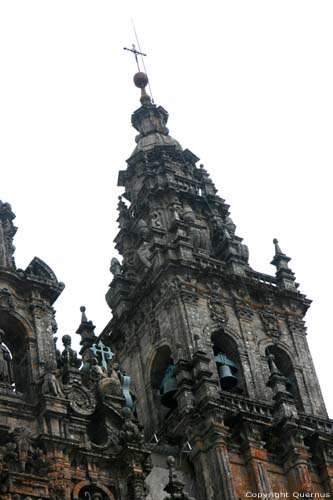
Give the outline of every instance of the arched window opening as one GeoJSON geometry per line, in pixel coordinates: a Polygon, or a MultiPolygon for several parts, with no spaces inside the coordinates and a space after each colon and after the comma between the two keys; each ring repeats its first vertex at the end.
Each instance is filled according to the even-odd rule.
{"type": "Polygon", "coordinates": [[[176,407],[177,403],[174,397],[177,389],[177,383],[174,374],[174,369],[175,367],[170,348],[167,346],[162,346],[157,352],[151,370],[151,383],[153,391],[155,403],[160,417],[163,416],[170,410],[176,407]]]}
{"type": "Polygon", "coordinates": [[[267,348],[265,352],[266,356],[273,355],[276,366],[281,373],[286,379],[286,388],[294,399],[297,407],[302,410],[303,408],[297,381],[294,369],[293,364],[289,356],[285,351],[278,347],[274,345],[267,348]]]}
{"type": "Polygon", "coordinates": [[[103,491],[98,488],[95,488],[91,486],[87,486],[87,487],[82,488],[79,493],[79,500],[107,500],[110,498],[103,491]]]}
{"type": "Polygon", "coordinates": [[[81,481],[74,486],[71,497],[74,500],[115,500],[114,490],[112,491],[99,481],[93,484],[89,481],[81,481]]]}
{"type": "Polygon", "coordinates": [[[224,331],[220,331],[213,333],[212,338],[214,357],[218,373],[221,389],[224,391],[241,394],[245,392],[244,378],[238,348],[236,342],[228,335],[223,332],[224,331]]]}
{"type": "Polygon", "coordinates": [[[16,318],[11,316],[5,312],[1,311],[0,316],[0,384],[11,388],[17,392],[24,393],[29,390],[30,384],[30,377],[28,357],[28,350],[26,346],[26,339],[27,335],[23,326],[16,318]]]}

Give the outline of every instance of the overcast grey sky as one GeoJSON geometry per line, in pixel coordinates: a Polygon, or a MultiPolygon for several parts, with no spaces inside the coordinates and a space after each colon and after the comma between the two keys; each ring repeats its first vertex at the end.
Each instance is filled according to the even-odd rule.
{"type": "Polygon", "coordinates": [[[85,304],[98,334],[111,316],[104,299],[110,280],[109,261],[114,254],[113,239],[117,233],[116,216],[117,197],[122,191],[117,186],[117,176],[134,147],[135,132],[130,125],[130,114],[139,106],[138,93],[131,80],[136,69],[133,57],[122,49],[134,42],[131,19],[135,22],[142,50],[148,54],[146,62],[155,101],[169,111],[169,128],[173,137],[200,157],[223,197],[231,206],[231,214],[244,241],[249,246],[251,267],[272,274],[273,238],[278,237],[283,251],[292,257],[291,266],[304,293],[314,301],[307,318],[309,342],[329,412],[333,416],[333,397],[330,385],[332,360],[332,227],[331,190],[333,107],[332,89],[333,5],[331,1],[264,0],[206,1],[157,1],[15,0],[0,1],[0,156],[1,174],[0,199],[10,202],[17,216],[16,259],[18,267],[25,268],[35,254],[47,262],[66,287],[56,304],[59,335],[74,334],[80,319],[79,306],[85,304]]]}

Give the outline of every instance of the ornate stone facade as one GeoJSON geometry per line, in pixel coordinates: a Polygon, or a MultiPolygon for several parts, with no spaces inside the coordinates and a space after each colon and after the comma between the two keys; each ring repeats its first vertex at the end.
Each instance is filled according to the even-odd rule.
{"type": "Polygon", "coordinates": [[[141,107],[132,114],[132,124],[138,132],[136,147],[127,162],[127,169],[119,173],[119,184],[125,189],[118,202],[119,232],[115,241],[120,257],[112,257],[110,269],[113,278],[105,298],[112,311],[112,319],[97,338],[83,306],[79,330],[81,348],[79,355],[72,347],[70,335],[62,335],[63,349],[56,346],[56,326],[53,305],[64,286],[44,262],[35,257],[25,271],[16,268],[13,256],[14,215],[8,203],[0,203],[0,500],[50,499],[55,500],[158,500],[163,499],[244,500],[249,494],[289,493],[333,495],[333,451],[332,422],[328,418],[308,347],[303,318],[311,302],[299,290],[287,258],[275,239],[275,253],[272,263],[277,267],[276,276],[268,276],[253,270],[249,265],[247,248],[237,234],[227,203],[221,198],[203,165],[197,166],[198,158],[169,135],[166,110],[151,103],[145,89],[147,78],[141,74],[135,77],[136,84],[142,89],[141,107]]]}
{"type": "Polygon", "coordinates": [[[34,258],[25,271],[16,269],[13,254],[12,238],[15,232],[13,224],[14,215],[9,204],[0,202],[0,449],[0,500],[21,500],[44,499],[59,500],[80,499],[85,500],[144,499],[144,480],[150,469],[150,449],[143,441],[136,419],[128,405],[131,401],[125,389],[125,377],[117,364],[113,363],[110,349],[97,342],[92,322],[87,320],[85,309],[81,308],[82,320],[77,333],[81,336],[81,359],[71,345],[71,337],[67,335],[62,336],[63,350],[57,349],[54,335],[56,331],[53,304],[64,288],[50,268],[38,258],[34,258]]]}

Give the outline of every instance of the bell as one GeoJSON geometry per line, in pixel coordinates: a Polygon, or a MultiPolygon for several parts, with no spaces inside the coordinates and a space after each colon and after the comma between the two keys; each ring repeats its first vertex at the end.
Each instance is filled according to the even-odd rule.
{"type": "Polygon", "coordinates": [[[167,381],[163,387],[163,392],[162,396],[161,401],[163,405],[169,408],[175,408],[177,405],[176,401],[174,398],[174,394],[176,393],[177,389],[177,384],[176,379],[173,377],[167,381]]]}
{"type": "Polygon", "coordinates": [[[174,396],[177,390],[177,384],[176,379],[173,375],[174,365],[170,365],[166,370],[160,387],[161,401],[163,405],[169,408],[175,408],[177,405],[176,399],[175,401],[174,396]]]}
{"type": "Polygon", "coordinates": [[[220,382],[222,389],[226,390],[230,390],[234,388],[237,385],[238,381],[237,377],[233,375],[229,365],[224,364],[219,366],[218,365],[218,370],[220,381],[220,382]]]}

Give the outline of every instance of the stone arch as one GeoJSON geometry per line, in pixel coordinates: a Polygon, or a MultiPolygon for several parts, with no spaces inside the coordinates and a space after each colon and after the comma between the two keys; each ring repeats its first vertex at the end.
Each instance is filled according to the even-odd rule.
{"type": "Polygon", "coordinates": [[[155,347],[150,354],[146,369],[146,386],[151,404],[152,417],[153,427],[148,430],[152,433],[161,425],[165,417],[170,412],[170,407],[165,406],[162,393],[161,392],[161,384],[168,367],[174,363],[174,359],[172,356],[172,350],[168,343],[164,343],[157,348],[155,347]]]}
{"type": "Polygon", "coordinates": [[[9,350],[11,354],[11,361],[14,387],[17,392],[25,392],[28,390],[32,375],[31,372],[31,367],[28,340],[32,338],[32,331],[30,325],[19,315],[13,311],[8,311],[0,310],[0,329],[4,331],[3,338],[3,343],[9,350]]]}
{"type": "Polygon", "coordinates": [[[115,500],[115,498],[112,492],[105,486],[101,483],[97,482],[93,484],[89,481],[82,481],[80,482],[74,486],[72,493],[72,499],[75,500],[79,500],[82,498],[79,496],[84,490],[89,491],[89,488],[90,490],[98,492],[99,489],[100,490],[106,495],[107,499],[111,500],[115,500]]]}
{"type": "Polygon", "coordinates": [[[144,372],[146,384],[150,385],[151,387],[151,374],[155,364],[156,364],[156,356],[158,355],[159,351],[163,349],[168,348],[171,353],[171,347],[168,342],[164,342],[157,346],[153,346],[150,350],[148,354],[145,368],[144,372]]]}
{"type": "Polygon", "coordinates": [[[155,351],[155,355],[152,361],[150,369],[150,377],[151,385],[153,389],[159,389],[161,383],[165,372],[169,365],[174,363],[170,346],[166,344],[162,345],[155,351]]]}
{"type": "Polygon", "coordinates": [[[289,352],[280,345],[275,344],[271,344],[266,347],[265,352],[266,358],[270,354],[274,354],[275,363],[279,371],[286,377],[287,381],[287,389],[292,395],[295,400],[296,406],[301,410],[303,410],[302,400],[298,384],[294,366],[293,359],[289,352]]]}
{"type": "Polygon", "coordinates": [[[236,392],[240,393],[247,394],[247,392],[241,356],[241,347],[239,344],[239,338],[236,339],[235,336],[230,335],[230,331],[227,332],[223,329],[219,329],[214,331],[211,335],[211,339],[213,346],[214,356],[220,354],[224,355],[236,365],[237,371],[233,374],[238,378],[238,382],[232,392],[236,392]]]}
{"type": "MultiPolygon", "coordinates": [[[[271,338],[266,338],[259,341],[258,346],[260,355],[264,358],[266,358],[266,352],[268,347],[274,345],[275,345],[283,350],[288,354],[291,359],[294,359],[294,361],[297,361],[297,354],[292,350],[291,350],[289,345],[284,342],[279,341],[278,343],[273,343],[271,338]]],[[[295,362],[293,367],[298,368],[299,367],[297,363],[295,362]]]]}

